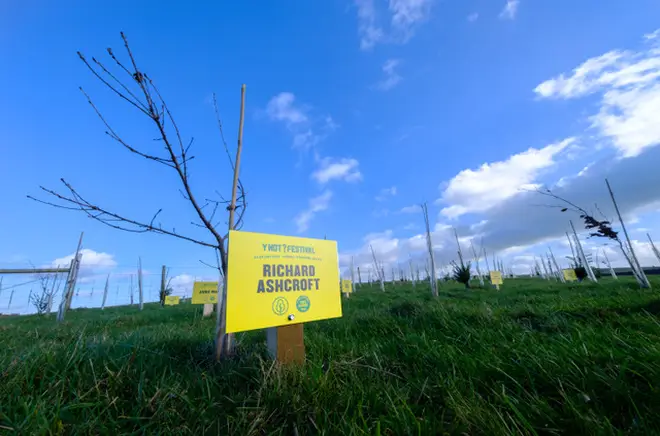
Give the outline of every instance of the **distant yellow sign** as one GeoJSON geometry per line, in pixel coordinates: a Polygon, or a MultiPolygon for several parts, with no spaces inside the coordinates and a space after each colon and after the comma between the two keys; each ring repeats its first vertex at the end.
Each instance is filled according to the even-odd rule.
{"type": "Polygon", "coordinates": [[[230,333],[313,321],[342,316],[337,245],[336,241],[304,238],[236,231],[230,231],[228,252],[227,299],[226,331],[230,333]]]}
{"type": "Polygon", "coordinates": [[[341,291],[344,293],[352,293],[353,289],[352,285],[352,281],[349,279],[344,279],[342,280],[341,281],[341,291]]]}
{"type": "Polygon", "coordinates": [[[165,299],[165,305],[178,305],[180,302],[180,296],[166,296],[165,299]]]}
{"type": "Polygon", "coordinates": [[[218,287],[218,282],[194,282],[193,288],[192,303],[196,305],[203,304],[213,304],[217,303],[218,287]]]}
{"type": "Polygon", "coordinates": [[[500,271],[490,271],[490,278],[491,284],[496,285],[501,285],[503,284],[503,280],[502,275],[500,271]]]}
{"type": "Polygon", "coordinates": [[[574,269],[564,269],[563,272],[564,279],[567,281],[576,281],[578,280],[574,269]]]}

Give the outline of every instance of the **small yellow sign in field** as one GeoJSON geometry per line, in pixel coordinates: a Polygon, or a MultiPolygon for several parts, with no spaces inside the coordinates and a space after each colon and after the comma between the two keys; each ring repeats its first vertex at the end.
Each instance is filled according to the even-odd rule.
{"type": "Polygon", "coordinates": [[[565,280],[570,282],[571,281],[576,281],[578,280],[574,269],[564,269],[563,271],[563,275],[565,280]]]}
{"type": "Polygon", "coordinates": [[[164,304],[167,305],[178,305],[180,302],[180,296],[167,296],[166,295],[164,304]]]}
{"type": "Polygon", "coordinates": [[[342,280],[341,281],[341,291],[344,293],[352,293],[353,289],[352,285],[352,281],[349,279],[344,279],[342,280]]]}
{"type": "Polygon", "coordinates": [[[227,299],[226,332],[231,333],[306,322],[342,316],[337,247],[336,241],[323,240],[275,235],[236,231],[229,231],[229,263],[227,279],[227,299]]]}
{"type": "Polygon", "coordinates": [[[218,282],[194,282],[193,288],[192,303],[196,305],[201,304],[213,304],[217,303],[218,287],[218,282]]]}
{"type": "Polygon", "coordinates": [[[503,280],[502,275],[500,271],[490,271],[490,278],[491,284],[495,285],[499,285],[498,286],[503,284],[503,280]]]}

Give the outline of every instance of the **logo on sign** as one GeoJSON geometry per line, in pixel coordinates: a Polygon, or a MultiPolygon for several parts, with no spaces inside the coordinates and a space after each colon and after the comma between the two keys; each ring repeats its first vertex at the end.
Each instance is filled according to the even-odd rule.
{"type": "Polygon", "coordinates": [[[296,308],[301,312],[306,312],[310,307],[310,303],[311,305],[309,298],[306,296],[300,296],[296,301],[296,308]]]}
{"type": "Polygon", "coordinates": [[[289,305],[287,299],[283,297],[278,297],[273,301],[272,306],[272,311],[277,315],[283,315],[288,311],[289,305]]]}

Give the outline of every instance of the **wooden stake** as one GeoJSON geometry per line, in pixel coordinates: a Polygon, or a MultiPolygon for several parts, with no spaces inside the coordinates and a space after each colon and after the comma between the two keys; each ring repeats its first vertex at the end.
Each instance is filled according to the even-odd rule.
{"type": "Polygon", "coordinates": [[[57,322],[63,322],[64,320],[66,311],[70,308],[74,290],[76,285],[78,270],[80,262],[80,253],[84,232],[81,232],[78,245],[74,257],[71,262],[69,271],[57,317],[57,322]]]}
{"type": "MultiPolygon", "coordinates": [[[[216,350],[216,360],[218,360],[224,355],[225,357],[234,353],[233,334],[226,334],[226,308],[228,271],[223,271],[224,277],[222,291],[222,295],[218,295],[217,302],[216,338],[215,342],[216,350]]],[[[231,202],[229,206],[229,216],[228,227],[230,231],[234,229],[234,219],[236,207],[237,192],[240,169],[244,120],[244,112],[246,87],[244,83],[241,88],[241,98],[238,135],[236,156],[234,166],[234,172],[231,202]]]]}
{"type": "Polygon", "coordinates": [[[618,280],[618,278],[613,268],[612,267],[608,257],[604,249],[603,250],[603,254],[605,258],[607,264],[610,271],[611,276],[616,280],[618,280]]]}
{"type": "Polygon", "coordinates": [[[432,295],[435,297],[439,296],[438,290],[438,286],[436,274],[436,268],[434,256],[433,245],[432,241],[429,221],[427,204],[423,203],[421,206],[423,213],[425,223],[426,235],[427,249],[429,253],[430,266],[429,277],[432,295]]]}
{"type": "Polygon", "coordinates": [[[471,244],[470,244],[473,255],[477,273],[479,277],[480,286],[484,288],[484,283],[483,276],[480,269],[479,260],[476,251],[472,242],[471,240],[471,244]]]}
{"type": "Polygon", "coordinates": [[[162,267],[160,292],[159,297],[161,306],[164,306],[166,294],[166,267],[164,264],[162,267]]]}
{"type": "Polygon", "coordinates": [[[613,203],[627,242],[629,247],[630,252],[634,263],[633,268],[638,270],[638,279],[639,283],[642,288],[651,288],[651,285],[642,268],[636,255],[623,220],[620,212],[615,198],[608,179],[605,179],[606,184],[611,198],[613,203]]]}
{"type": "Polygon", "coordinates": [[[138,267],[138,279],[139,301],[139,310],[142,311],[143,309],[143,285],[142,274],[141,259],[139,256],[138,267]]]}
{"type": "Polygon", "coordinates": [[[107,297],[109,285],[109,274],[108,274],[105,285],[104,290],[104,291],[101,310],[102,309],[103,311],[106,304],[107,297]]]}
{"type": "Polygon", "coordinates": [[[300,364],[304,363],[305,359],[304,329],[302,323],[267,329],[267,343],[269,352],[274,359],[283,364],[289,364],[293,363],[300,364]]]}
{"type": "Polygon", "coordinates": [[[582,260],[583,266],[586,270],[589,279],[594,282],[598,282],[595,276],[587,259],[576,231],[571,220],[570,223],[574,236],[576,247],[577,253],[578,251],[579,256],[582,260]]]}

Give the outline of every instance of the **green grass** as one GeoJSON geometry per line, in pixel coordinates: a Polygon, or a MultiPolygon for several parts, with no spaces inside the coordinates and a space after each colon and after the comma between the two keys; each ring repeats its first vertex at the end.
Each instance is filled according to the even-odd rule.
{"type": "Polygon", "coordinates": [[[214,320],[201,318],[201,308],[188,305],[164,308],[147,305],[142,313],[135,308],[72,311],[63,326],[56,326],[53,318],[25,317],[0,319],[0,434],[174,434],[265,435],[324,434],[328,435],[513,434],[660,434],[660,300],[656,292],[639,290],[630,279],[594,285],[588,283],[568,285],[531,279],[507,280],[501,291],[463,288],[459,285],[442,285],[440,298],[432,299],[427,286],[401,285],[382,294],[375,286],[344,300],[344,318],[306,324],[307,363],[302,367],[280,368],[267,358],[263,331],[238,335],[238,357],[219,364],[212,362],[214,320]]]}

